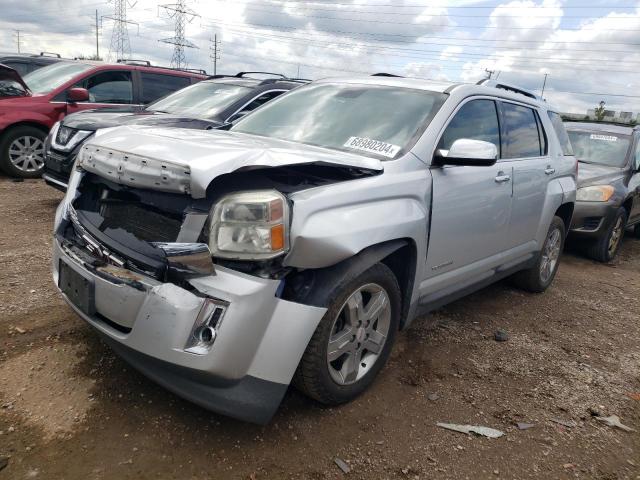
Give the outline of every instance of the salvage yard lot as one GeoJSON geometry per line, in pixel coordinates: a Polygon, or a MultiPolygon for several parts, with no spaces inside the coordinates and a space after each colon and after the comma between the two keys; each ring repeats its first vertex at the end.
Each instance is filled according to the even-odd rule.
{"type": "Polygon", "coordinates": [[[408,331],[400,335],[390,361],[370,391],[352,403],[339,408],[323,408],[291,389],[273,421],[266,427],[244,424],[206,411],[180,399],[140,375],[113,354],[59,298],[50,276],[51,223],[61,195],[38,180],[16,183],[0,177],[0,457],[8,457],[8,466],[0,472],[0,479],[40,478],[44,479],[157,478],[193,479],[340,478],[345,476],[334,462],[336,456],[349,464],[348,478],[563,478],[640,479],[640,261],[640,242],[627,234],[618,259],[611,265],[597,264],[570,252],[564,256],[557,279],[545,295],[526,294],[502,282],[416,321],[408,331]],[[504,431],[507,435],[495,440],[438,429],[436,422],[482,425],[504,431]],[[593,414],[616,415],[637,432],[626,432],[595,421],[593,414]],[[507,342],[495,342],[493,333],[500,327],[510,334],[507,342]],[[531,429],[517,430],[517,422],[535,424],[531,429]]]}

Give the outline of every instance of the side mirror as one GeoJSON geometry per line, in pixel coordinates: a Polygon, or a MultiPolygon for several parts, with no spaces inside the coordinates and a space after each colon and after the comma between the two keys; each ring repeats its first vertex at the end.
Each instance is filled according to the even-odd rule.
{"type": "Polygon", "coordinates": [[[90,97],[89,98],[89,93],[87,89],[83,88],[74,87],[67,90],[67,101],[71,103],[84,102],[88,101],[90,97]]]}
{"type": "Polygon", "coordinates": [[[459,139],[454,142],[449,150],[440,149],[435,152],[433,164],[438,165],[478,166],[490,166],[496,163],[498,156],[498,150],[495,144],[481,140],[467,139],[459,139]]]}

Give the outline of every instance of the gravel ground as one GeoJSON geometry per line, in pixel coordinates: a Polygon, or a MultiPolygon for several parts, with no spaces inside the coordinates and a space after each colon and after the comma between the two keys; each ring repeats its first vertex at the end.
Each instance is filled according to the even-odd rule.
{"type": "Polygon", "coordinates": [[[567,251],[553,287],[543,295],[526,294],[502,282],[416,321],[409,330],[400,335],[390,362],[372,388],[358,400],[339,408],[325,408],[291,390],[273,421],[266,427],[245,424],[207,412],[163,390],[118,359],[60,299],[49,277],[52,215],[62,195],[36,180],[16,183],[0,177],[0,466],[1,479],[41,478],[46,479],[195,479],[342,478],[367,479],[565,478],[640,479],[640,242],[627,235],[619,259],[610,265],[597,264],[567,251]],[[470,436],[436,427],[437,422],[479,425],[501,430],[506,434],[498,439],[470,436]],[[636,432],[628,432],[597,421],[595,415],[616,415],[636,432]],[[508,333],[508,341],[498,343],[493,336],[498,328],[508,333]],[[338,457],[351,471],[345,475],[335,462],[338,457]],[[516,423],[534,424],[530,429],[519,430],[516,423]]]}

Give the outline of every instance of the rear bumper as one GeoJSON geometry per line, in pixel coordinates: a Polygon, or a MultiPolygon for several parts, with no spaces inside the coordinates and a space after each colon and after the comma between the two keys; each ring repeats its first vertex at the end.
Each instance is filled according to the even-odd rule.
{"type": "Polygon", "coordinates": [[[576,237],[593,238],[599,237],[607,231],[614,219],[619,206],[618,204],[606,202],[576,202],[570,231],[571,235],[576,237]]]}
{"type": "Polygon", "coordinates": [[[189,280],[193,289],[189,290],[123,269],[112,278],[99,269],[93,269],[56,238],[53,253],[53,281],[59,286],[61,261],[92,284],[94,308],[89,312],[79,307],[63,293],[65,299],[76,312],[106,340],[119,355],[148,377],[177,394],[210,410],[246,421],[266,423],[276,411],[310,339],[326,309],[286,301],[277,297],[280,281],[259,278],[218,267],[215,275],[189,280]],[[196,354],[186,349],[195,322],[207,298],[227,303],[227,307],[219,325],[215,339],[210,349],[196,354]]]}

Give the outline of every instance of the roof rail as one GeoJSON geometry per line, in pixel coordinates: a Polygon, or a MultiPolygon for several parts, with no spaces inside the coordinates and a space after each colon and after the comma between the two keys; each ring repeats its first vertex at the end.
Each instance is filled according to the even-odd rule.
{"type": "Polygon", "coordinates": [[[494,80],[490,79],[482,79],[476,84],[485,86],[504,90],[519,94],[533,99],[540,100],[544,100],[534,93],[517,86],[494,80]]]}
{"type": "Polygon", "coordinates": [[[277,76],[282,78],[286,78],[286,76],[282,74],[278,73],[259,71],[244,71],[236,74],[235,77],[240,78],[244,78],[246,75],[251,74],[260,74],[277,76]]]}
{"type": "Polygon", "coordinates": [[[131,65],[133,65],[152,66],[150,62],[151,61],[146,60],[136,59],[117,59],[117,63],[131,65]]]}
{"type": "Polygon", "coordinates": [[[398,77],[402,78],[402,76],[390,73],[382,72],[378,72],[380,73],[375,73],[370,76],[379,77],[398,77]]]}
{"type": "Polygon", "coordinates": [[[41,57],[48,56],[57,58],[61,58],[61,55],[57,53],[49,52],[39,52],[41,53],[37,56],[43,56],[41,57]]]}
{"type": "MultiPolygon", "coordinates": [[[[185,68],[181,69],[175,69],[189,72],[198,73],[203,75],[207,75],[207,73],[204,69],[192,68],[185,68]]],[[[165,67],[161,67],[159,68],[163,68],[165,67]]]]}
{"type": "Polygon", "coordinates": [[[280,82],[289,82],[305,84],[310,82],[313,80],[298,78],[289,78],[286,77],[282,78],[273,78],[262,80],[259,84],[259,85],[263,85],[275,83],[280,82]]]}

